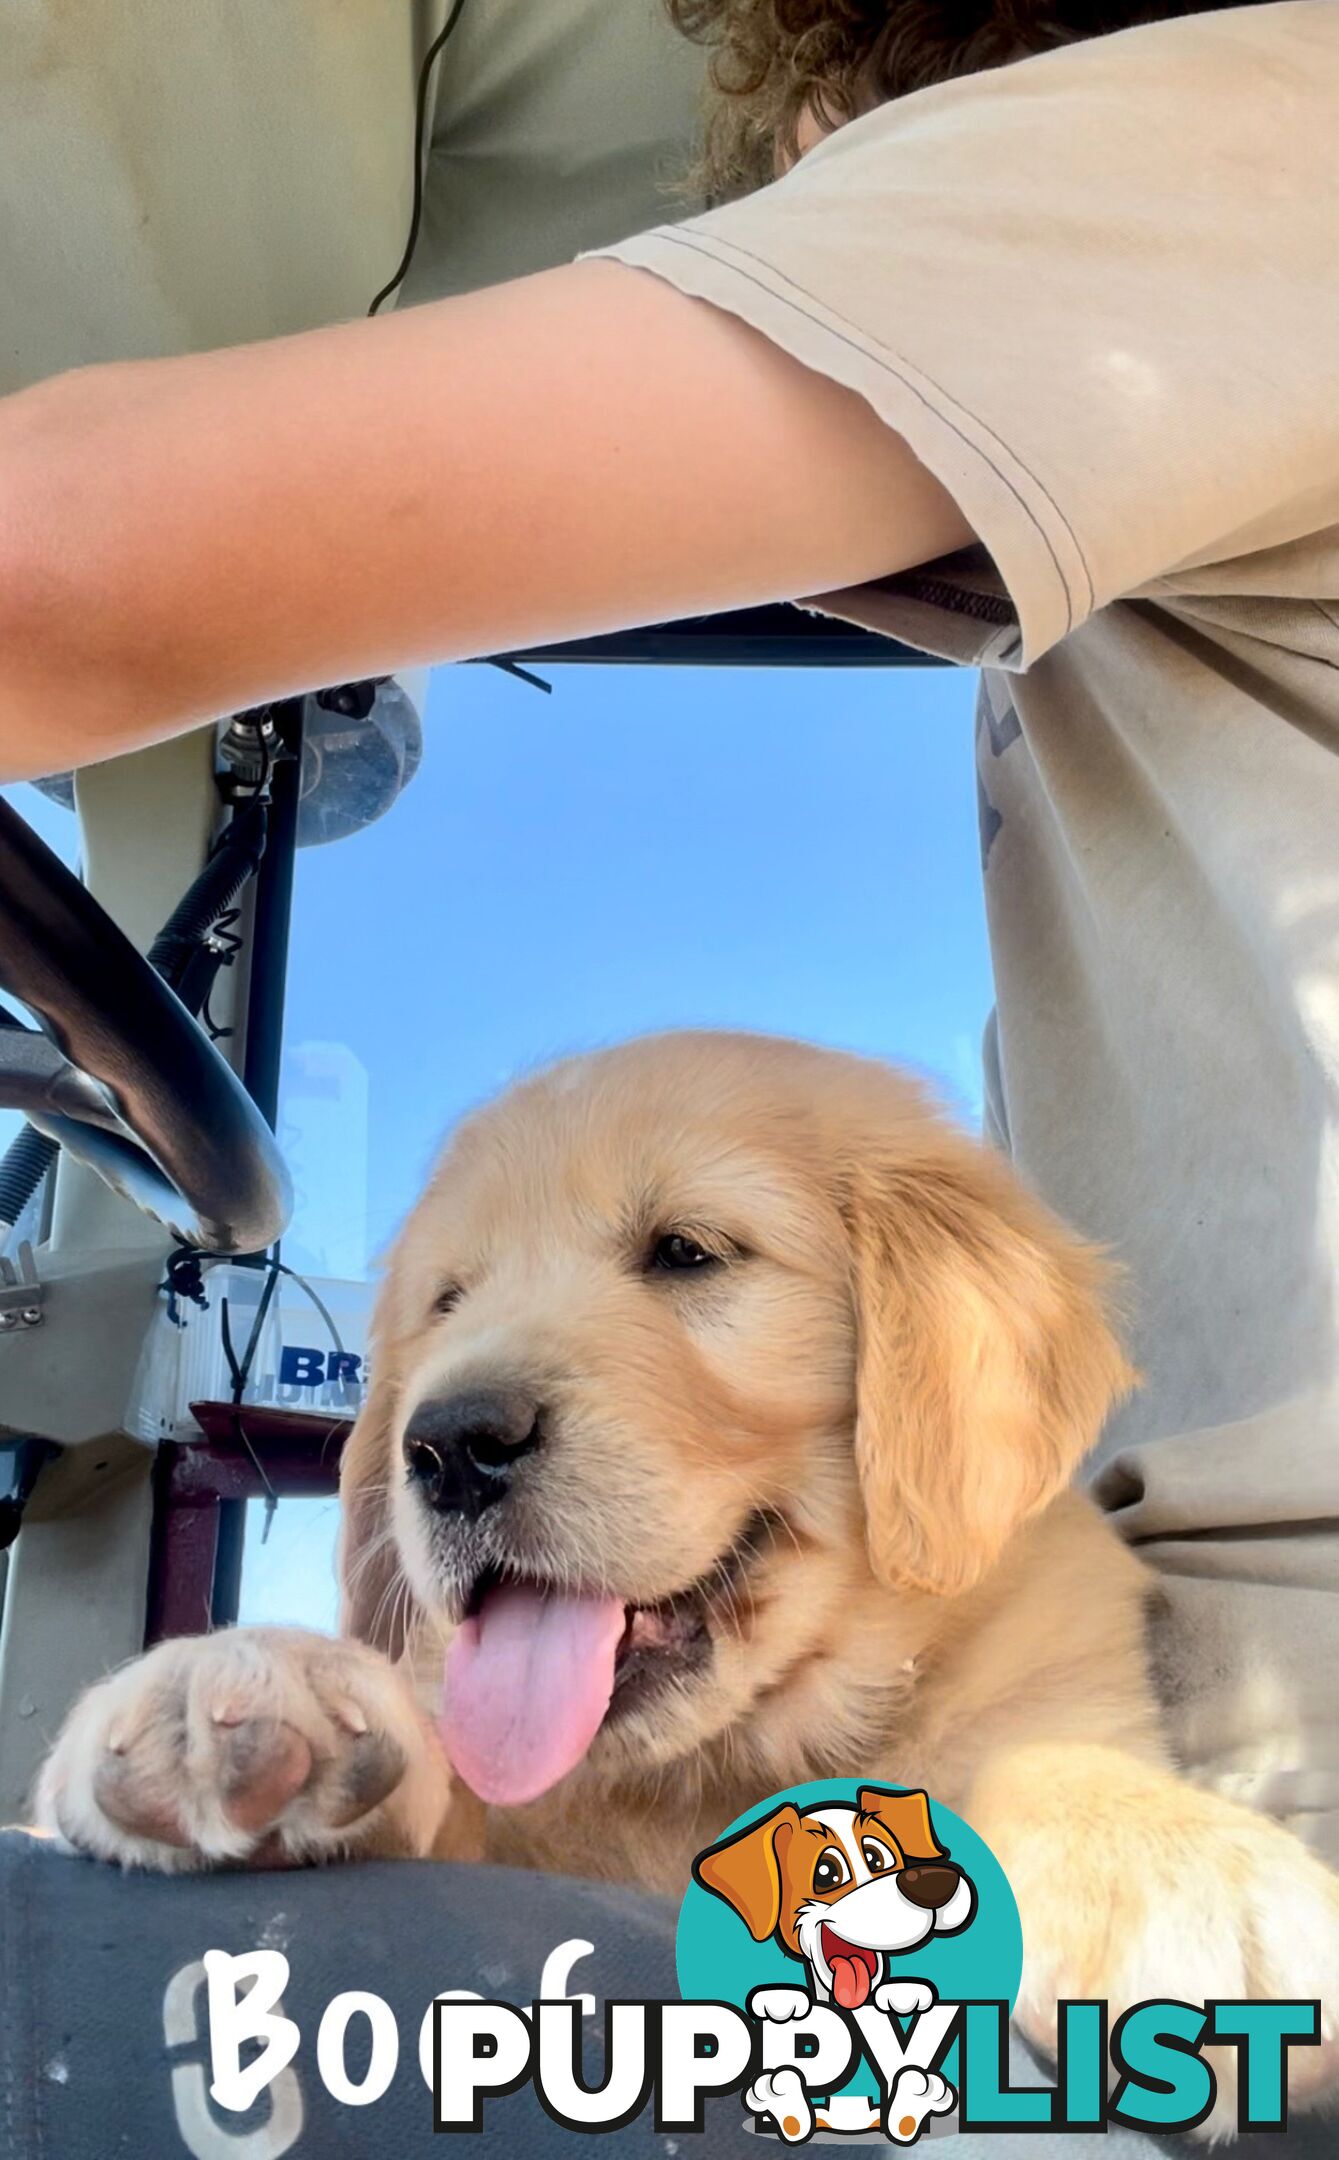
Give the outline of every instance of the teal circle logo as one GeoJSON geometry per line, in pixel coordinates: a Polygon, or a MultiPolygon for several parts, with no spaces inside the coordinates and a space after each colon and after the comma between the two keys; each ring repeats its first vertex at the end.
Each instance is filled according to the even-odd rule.
{"type": "MultiPolygon", "coordinates": [[[[684,1999],[725,2001],[746,2009],[756,1989],[802,1991],[814,2002],[842,2009],[854,2026],[866,2008],[887,2009],[929,1991],[946,2004],[985,1999],[1015,2004],[1022,1974],[1022,1932],[1013,1892],[995,1855],[966,1821],[920,1790],[866,1780],[840,1779],[797,1784],[745,1811],[696,1857],[677,1928],[675,1965],[684,1999]]],[[[872,2063],[860,2053],[820,2124],[834,2133],[874,2131],[861,2109],[874,2104],[877,2082],[872,2063]]],[[[937,2068],[955,2085],[956,2041],[937,2068]]]]}

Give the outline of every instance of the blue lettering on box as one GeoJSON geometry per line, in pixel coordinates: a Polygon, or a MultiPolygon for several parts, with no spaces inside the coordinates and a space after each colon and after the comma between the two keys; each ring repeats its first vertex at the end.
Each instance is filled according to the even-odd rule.
{"type": "Polygon", "coordinates": [[[279,1378],[281,1384],[312,1387],[320,1385],[325,1377],[325,1360],[321,1351],[295,1346],[285,1346],[281,1352],[279,1378]]]}

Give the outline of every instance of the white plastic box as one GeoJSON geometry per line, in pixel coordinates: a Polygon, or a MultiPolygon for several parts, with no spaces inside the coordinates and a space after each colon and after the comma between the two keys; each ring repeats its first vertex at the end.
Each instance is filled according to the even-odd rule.
{"type": "MultiPolygon", "coordinates": [[[[330,1316],[334,1331],[296,1280],[280,1274],[272,1296],[241,1399],[244,1404],[353,1419],[363,1404],[368,1382],[368,1340],[374,1285],[364,1282],[313,1277],[308,1280],[330,1316]]],[[[222,1322],[225,1299],[232,1347],[239,1362],[244,1356],[267,1277],[264,1269],[224,1263],[207,1268],[204,1279],[207,1311],[179,1297],[175,1324],[164,1294],[147,1337],[131,1417],[131,1430],[144,1442],[197,1437],[200,1429],[189,1408],[193,1401],[230,1402],[234,1386],[224,1348],[222,1322]]]]}

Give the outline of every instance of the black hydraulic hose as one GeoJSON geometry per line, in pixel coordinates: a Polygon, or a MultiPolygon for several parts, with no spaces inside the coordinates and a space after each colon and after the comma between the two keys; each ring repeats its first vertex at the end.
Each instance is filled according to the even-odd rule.
{"type": "MultiPolygon", "coordinates": [[[[269,805],[258,795],[236,808],[203,868],[150,947],[147,958],[162,978],[176,990],[216,922],[233,904],[257,869],[265,849],[269,805]]],[[[58,1143],[26,1123],[0,1160],[0,1241],[17,1221],[60,1151],[58,1143]]],[[[198,1006],[192,999],[188,1009],[198,1012],[208,994],[212,971],[203,979],[198,1006]]],[[[0,1024],[20,1025],[4,1008],[0,1008],[0,1024]]]]}
{"type": "Polygon", "coordinates": [[[148,950],[149,963],[175,989],[189,963],[219,917],[229,909],[259,866],[266,843],[268,812],[265,800],[258,796],[236,809],[207,862],[148,950]]]}

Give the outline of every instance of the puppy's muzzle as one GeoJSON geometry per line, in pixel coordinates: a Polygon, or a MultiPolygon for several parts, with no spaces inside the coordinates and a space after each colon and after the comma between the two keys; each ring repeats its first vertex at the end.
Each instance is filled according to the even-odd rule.
{"type": "Polygon", "coordinates": [[[958,1869],[946,1866],[924,1864],[905,1867],[898,1873],[897,1882],[904,1897],[915,1906],[928,1911],[936,1911],[948,1904],[958,1887],[961,1878],[958,1869]]]}
{"type": "Polygon", "coordinates": [[[462,1516],[471,1522],[507,1495],[516,1463],[542,1446],[540,1405],[521,1388],[476,1388],[422,1401],[411,1414],[404,1436],[403,1452],[410,1479],[424,1501],[436,1514],[462,1516]]]}

